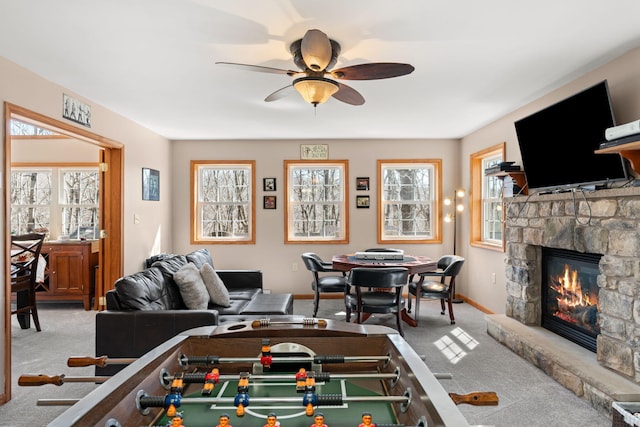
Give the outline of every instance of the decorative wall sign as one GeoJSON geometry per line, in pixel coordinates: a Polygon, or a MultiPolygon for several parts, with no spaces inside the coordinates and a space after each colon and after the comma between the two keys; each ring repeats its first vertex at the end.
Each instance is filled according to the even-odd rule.
{"type": "Polygon", "coordinates": [[[67,119],[85,126],[87,127],[91,127],[90,123],[91,115],[91,106],[83,103],[76,99],[68,95],[63,94],[63,118],[67,119]]]}
{"type": "Polygon", "coordinates": [[[159,171],[152,169],[142,168],[142,200],[159,201],[159,171]]]}
{"type": "Polygon", "coordinates": [[[325,144],[302,144],[301,147],[300,158],[304,160],[323,160],[328,159],[328,152],[329,146],[325,144]]]}

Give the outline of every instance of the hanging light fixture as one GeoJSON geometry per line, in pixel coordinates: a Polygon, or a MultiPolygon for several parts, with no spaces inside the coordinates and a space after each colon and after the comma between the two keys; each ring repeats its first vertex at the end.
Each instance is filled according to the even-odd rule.
{"type": "Polygon", "coordinates": [[[315,108],[319,104],[326,102],[329,98],[339,90],[338,82],[322,77],[310,76],[312,77],[305,77],[294,80],[293,85],[294,87],[300,94],[305,101],[311,103],[315,108]]]}

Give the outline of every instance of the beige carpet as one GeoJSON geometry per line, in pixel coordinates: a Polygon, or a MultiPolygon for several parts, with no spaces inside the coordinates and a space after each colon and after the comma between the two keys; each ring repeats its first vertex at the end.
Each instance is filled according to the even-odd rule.
{"type": "MultiPolygon", "coordinates": [[[[405,338],[420,355],[424,355],[426,362],[432,372],[453,374],[453,379],[441,381],[448,392],[465,393],[476,391],[496,391],[500,399],[499,406],[479,406],[459,405],[471,425],[492,425],[500,427],[565,426],[611,426],[611,420],[565,389],[536,368],[527,363],[487,335],[484,314],[467,304],[454,304],[457,323],[450,326],[447,316],[440,316],[438,302],[423,301],[421,305],[421,318],[418,328],[405,327],[405,338]]],[[[68,383],[61,386],[21,387],[16,384],[19,375],[25,373],[53,375],[64,374],[74,376],[93,375],[93,368],[67,368],[66,361],[69,356],[94,356],[94,311],[84,311],[79,304],[64,304],[42,303],[39,310],[43,331],[38,333],[34,329],[20,330],[14,315],[12,319],[13,353],[13,400],[0,407],[0,426],[43,426],[64,411],[64,407],[37,406],[38,400],[57,398],[80,398],[96,386],[92,383],[68,383]]],[[[340,300],[321,300],[319,318],[344,319],[343,308],[340,300]]],[[[296,300],[294,306],[295,314],[310,316],[312,304],[311,300],[296,300]]],[[[368,322],[396,326],[393,317],[381,316],[369,319],[368,322]]]]}

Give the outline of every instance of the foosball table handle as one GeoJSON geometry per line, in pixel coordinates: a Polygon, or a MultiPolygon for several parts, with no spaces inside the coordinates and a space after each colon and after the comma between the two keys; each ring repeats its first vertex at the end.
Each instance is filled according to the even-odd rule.
{"type": "Polygon", "coordinates": [[[449,393],[449,395],[453,401],[456,405],[461,404],[468,404],[478,406],[491,406],[498,405],[499,399],[495,392],[471,392],[473,393],[463,394],[449,393]]]}
{"type": "Polygon", "coordinates": [[[23,386],[39,386],[47,384],[51,384],[61,386],[63,382],[64,375],[49,376],[40,374],[41,375],[32,375],[26,374],[20,376],[18,380],[18,385],[23,386]]]}

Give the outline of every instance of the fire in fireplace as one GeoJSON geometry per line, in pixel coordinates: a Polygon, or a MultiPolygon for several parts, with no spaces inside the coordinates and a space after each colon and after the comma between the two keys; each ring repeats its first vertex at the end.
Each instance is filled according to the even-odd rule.
{"type": "Polygon", "coordinates": [[[598,289],[597,278],[599,274],[599,262],[602,255],[596,254],[587,254],[561,249],[543,248],[542,253],[542,326],[594,352],[596,351],[596,338],[600,331],[598,320],[598,289]]]}

